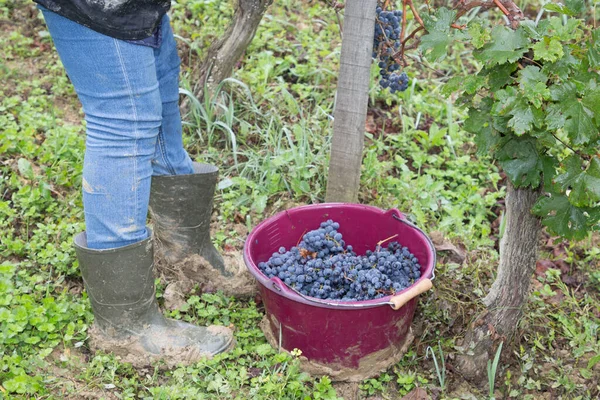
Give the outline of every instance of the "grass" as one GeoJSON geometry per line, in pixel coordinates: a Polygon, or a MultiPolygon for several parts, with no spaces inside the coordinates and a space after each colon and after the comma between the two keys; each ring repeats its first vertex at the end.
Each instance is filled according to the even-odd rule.
{"type": "MultiPolygon", "coordinates": [[[[72,236],[84,228],[80,192],[84,139],[80,107],[34,6],[25,1],[0,1],[1,41],[5,56],[0,62],[1,91],[0,107],[0,332],[0,397],[56,399],[70,398],[247,399],[334,399],[342,395],[327,377],[312,377],[300,372],[296,356],[271,349],[257,325],[264,311],[252,301],[240,301],[217,294],[191,294],[182,308],[169,315],[199,324],[216,323],[235,326],[237,346],[231,353],[166,372],[157,367],[138,371],[109,355],[89,353],[86,334],[93,319],[71,244],[72,236]]],[[[240,248],[245,237],[231,233],[238,224],[250,228],[269,215],[295,204],[320,202],[324,199],[340,38],[336,14],[323,3],[297,0],[284,0],[272,5],[236,74],[213,95],[195,102],[189,69],[199,62],[208,44],[223,30],[232,12],[231,2],[183,0],[174,5],[173,20],[185,66],[181,86],[191,105],[185,127],[185,145],[195,159],[220,165],[221,175],[216,201],[215,238],[220,247],[240,248]]],[[[476,157],[472,138],[460,128],[465,113],[439,93],[447,77],[477,68],[464,48],[435,66],[414,61],[407,71],[413,80],[407,92],[394,97],[372,85],[362,176],[360,201],[386,208],[397,207],[427,231],[436,231],[468,252],[464,265],[442,252],[433,293],[422,296],[413,326],[417,339],[399,363],[382,374],[359,384],[361,398],[372,396],[396,400],[419,386],[440,398],[485,398],[490,393],[467,384],[452,370],[452,360],[464,328],[493,281],[504,194],[502,173],[488,160],[476,157]],[[427,348],[436,349],[434,360],[428,356],[427,348]]],[[[600,313],[597,236],[580,243],[556,243],[544,246],[540,258],[552,264],[551,269],[537,271],[517,342],[504,344],[494,381],[496,398],[535,399],[542,398],[591,399],[599,397],[600,313]]],[[[158,282],[159,302],[166,282],[158,282]]]]}

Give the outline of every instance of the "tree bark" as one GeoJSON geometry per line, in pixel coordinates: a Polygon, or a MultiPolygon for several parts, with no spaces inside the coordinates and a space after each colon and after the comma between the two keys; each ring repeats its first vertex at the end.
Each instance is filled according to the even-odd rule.
{"type": "Polygon", "coordinates": [[[531,213],[532,207],[541,194],[541,188],[535,190],[530,188],[515,189],[509,182],[507,189],[506,206],[506,227],[500,243],[500,259],[497,276],[488,295],[482,300],[487,309],[478,316],[468,329],[463,345],[464,353],[457,357],[457,368],[464,377],[473,382],[483,385],[487,380],[487,361],[493,358],[498,343],[509,341],[513,338],[525,303],[529,295],[531,278],[536,265],[541,227],[540,219],[531,213]]]}
{"type": "Polygon", "coordinates": [[[199,69],[195,86],[193,90],[195,96],[200,100],[204,94],[204,86],[207,85],[210,93],[220,82],[229,77],[248,46],[254,37],[261,20],[267,9],[272,4],[272,0],[238,0],[235,12],[232,21],[221,38],[214,42],[207,52],[207,55],[199,69]]]}
{"type": "Polygon", "coordinates": [[[347,202],[357,202],[359,189],[366,117],[367,111],[376,9],[378,0],[347,0],[345,7],[340,65],[335,108],[333,134],[326,195],[326,201],[347,202]]]}

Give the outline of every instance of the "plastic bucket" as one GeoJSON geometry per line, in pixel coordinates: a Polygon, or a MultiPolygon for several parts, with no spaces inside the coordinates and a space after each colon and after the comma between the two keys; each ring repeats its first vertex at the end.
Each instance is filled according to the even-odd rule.
{"type": "Polygon", "coordinates": [[[399,350],[406,342],[416,306],[417,296],[431,287],[436,260],[435,250],[431,241],[422,231],[411,223],[396,209],[385,211],[375,207],[355,204],[330,203],[297,207],[281,212],[257,225],[247,238],[244,248],[244,259],[249,272],[259,281],[259,289],[273,336],[284,350],[300,349],[306,358],[319,364],[340,368],[358,369],[365,358],[380,358],[389,353],[389,349],[399,350]],[[418,259],[421,266],[421,278],[410,287],[395,295],[374,300],[353,302],[313,299],[302,295],[288,287],[277,278],[269,279],[257,267],[258,263],[266,261],[282,246],[288,249],[299,242],[304,233],[319,227],[320,223],[330,218],[340,224],[339,232],[343,234],[345,242],[352,245],[355,251],[360,255],[375,248],[377,242],[397,234],[394,240],[407,247],[418,259]]]}

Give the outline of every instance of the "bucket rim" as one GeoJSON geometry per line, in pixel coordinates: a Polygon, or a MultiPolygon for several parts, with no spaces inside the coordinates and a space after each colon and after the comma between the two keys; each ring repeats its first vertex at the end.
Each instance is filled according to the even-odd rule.
{"type": "Polygon", "coordinates": [[[264,289],[270,290],[291,300],[308,305],[325,308],[344,309],[361,309],[370,308],[393,304],[390,299],[403,293],[425,279],[433,280],[435,276],[436,254],[435,248],[431,240],[423,231],[410,221],[396,208],[392,208],[387,211],[375,206],[352,203],[330,202],[297,206],[282,211],[262,221],[254,227],[246,239],[243,250],[243,257],[246,267],[264,289]],[[429,251],[431,255],[420,278],[410,286],[399,292],[377,299],[358,301],[326,300],[318,299],[303,295],[288,286],[277,277],[269,279],[258,267],[250,255],[250,245],[261,228],[282,217],[290,217],[290,213],[295,213],[310,209],[325,210],[340,207],[358,210],[367,210],[391,217],[407,225],[423,238],[430,248],[429,251]]]}

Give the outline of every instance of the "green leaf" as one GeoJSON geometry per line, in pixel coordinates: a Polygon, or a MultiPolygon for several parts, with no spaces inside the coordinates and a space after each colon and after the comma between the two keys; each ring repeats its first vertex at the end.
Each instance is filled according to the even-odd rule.
{"type": "Polygon", "coordinates": [[[468,32],[471,37],[471,44],[477,49],[482,47],[491,40],[491,35],[489,29],[484,27],[478,22],[474,22],[469,25],[468,32]]]}
{"type": "Polygon", "coordinates": [[[531,106],[519,92],[513,87],[507,87],[506,89],[496,92],[496,101],[492,111],[501,116],[510,116],[508,123],[508,127],[512,129],[517,135],[522,135],[532,129],[534,125],[539,127],[543,122],[543,111],[531,106]]]}
{"type": "Polygon", "coordinates": [[[463,128],[467,131],[475,134],[475,140],[477,147],[477,154],[482,155],[493,154],[502,139],[500,135],[493,127],[493,119],[490,112],[491,110],[491,99],[485,98],[481,103],[479,108],[471,108],[469,111],[468,117],[465,121],[463,128]]]}
{"type": "Polygon", "coordinates": [[[445,96],[449,96],[454,93],[460,91],[462,88],[462,84],[464,77],[462,76],[455,76],[451,78],[442,86],[441,91],[441,93],[445,96]]]}
{"type": "Polygon", "coordinates": [[[600,64],[600,29],[596,29],[592,31],[592,40],[588,44],[588,52],[587,56],[591,67],[598,67],[600,64]]]}
{"type": "Polygon", "coordinates": [[[556,38],[551,38],[545,37],[533,45],[532,47],[534,51],[534,58],[537,60],[543,60],[547,61],[554,62],[561,58],[564,55],[562,43],[556,38]]]}
{"type": "Polygon", "coordinates": [[[549,228],[552,234],[559,235],[568,239],[580,240],[585,238],[588,232],[600,219],[600,209],[579,208],[571,204],[565,195],[554,194],[550,197],[541,197],[535,205],[533,211],[535,214],[542,217],[542,223],[549,228]]]}
{"type": "Polygon", "coordinates": [[[512,83],[514,79],[512,75],[518,68],[517,63],[513,63],[507,64],[496,65],[490,68],[484,68],[481,73],[488,76],[489,89],[493,92],[497,91],[512,83]]]}
{"type": "Polygon", "coordinates": [[[522,28],[514,30],[504,26],[498,26],[493,29],[491,35],[494,40],[486,45],[479,51],[475,55],[478,60],[488,63],[492,65],[497,64],[503,64],[509,62],[514,62],[521,58],[527,50],[529,43],[527,36],[522,28]]]}
{"type": "Polygon", "coordinates": [[[593,356],[588,362],[587,368],[590,369],[592,369],[596,364],[600,363],[600,354],[596,354],[598,355],[593,356]]]}
{"type": "Polygon", "coordinates": [[[527,99],[537,108],[541,107],[543,101],[550,98],[550,90],[547,88],[546,83],[548,79],[547,75],[541,71],[539,67],[530,65],[521,70],[519,76],[518,80],[520,88],[527,99]]]}
{"type": "Polygon", "coordinates": [[[565,162],[566,172],[556,178],[556,183],[564,190],[570,189],[571,190],[568,196],[569,200],[573,205],[578,207],[593,206],[595,202],[600,201],[600,159],[593,157],[588,167],[585,171],[582,167],[582,161],[579,156],[573,155],[568,158],[565,162]]]}
{"type": "Polygon", "coordinates": [[[517,187],[531,186],[533,188],[538,187],[540,183],[544,165],[541,155],[538,152],[536,146],[536,139],[529,136],[524,136],[520,137],[513,137],[506,141],[497,153],[497,159],[505,172],[513,184],[517,187]]]}
{"type": "Polygon", "coordinates": [[[534,125],[539,127],[543,121],[543,111],[528,104],[523,98],[519,98],[510,112],[511,118],[508,122],[508,126],[514,130],[517,135],[522,135],[532,129],[534,125]]]}
{"type": "Polygon", "coordinates": [[[587,108],[596,116],[596,120],[600,122],[600,89],[596,83],[596,82],[592,81],[587,85],[586,92],[581,101],[583,105],[587,108]]]}
{"type": "Polygon", "coordinates": [[[426,57],[432,61],[436,61],[440,59],[446,55],[450,44],[451,39],[449,35],[443,32],[434,31],[430,33],[425,35],[421,39],[420,47],[426,57]],[[432,50],[428,52],[427,50],[432,50]]]}
{"type": "Polygon", "coordinates": [[[33,170],[32,165],[30,161],[24,158],[19,158],[17,164],[18,169],[20,174],[24,177],[28,179],[33,180],[35,176],[33,170]]]}
{"type": "Polygon", "coordinates": [[[427,14],[423,15],[423,21],[425,28],[428,32],[436,31],[441,32],[450,32],[450,26],[454,22],[456,15],[456,11],[442,7],[437,9],[434,15],[429,15],[427,14]]]}
{"type": "Polygon", "coordinates": [[[572,74],[574,69],[580,64],[580,61],[573,56],[571,51],[569,47],[563,45],[563,51],[564,55],[554,63],[545,63],[542,69],[546,75],[556,75],[562,79],[563,81],[567,81],[572,74]]]}
{"type": "Polygon", "coordinates": [[[573,16],[574,14],[569,8],[561,4],[549,3],[543,6],[547,10],[556,12],[570,16],[573,16]]]}
{"type": "Polygon", "coordinates": [[[533,40],[540,40],[543,36],[540,32],[538,28],[538,25],[533,21],[528,19],[526,20],[521,21],[520,25],[525,31],[527,35],[528,36],[533,40]]]}
{"type": "Polygon", "coordinates": [[[256,353],[261,356],[265,356],[272,352],[273,349],[272,348],[269,344],[264,343],[259,345],[255,348],[256,353]]]}
{"type": "Polygon", "coordinates": [[[578,101],[574,101],[569,109],[568,113],[571,118],[567,120],[565,127],[570,138],[576,145],[586,144],[598,136],[598,130],[595,126],[592,120],[593,114],[578,101]]]}
{"type": "Polygon", "coordinates": [[[566,23],[565,24],[563,18],[554,16],[546,20],[542,20],[539,25],[539,29],[543,34],[545,36],[558,39],[559,40],[565,42],[580,38],[582,34],[582,30],[580,29],[581,21],[577,19],[573,18],[566,19],[566,23]]]}
{"type": "Polygon", "coordinates": [[[421,37],[420,49],[426,54],[429,59],[434,60],[440,59],[446,55],[453,35],[450,31],[450,25],[455,21],[456,12],[443,7],[438,9],[434,15],[423,15],[423,21],[427,34],[421,37]]]}
{"type": "Polygon", "coordinates": [[[544,181],[544,187],[549,188],[553,187],[553,182],[556,175],[557,165],[558,167],[558,161],[553,157],[546,155],[542,157],[542,166],[544,181]]]}
{"type": "Polygon", "coordinates": [[[572,15],[582,14],[585,10],[586,8],[584,0],[565,0],[565,4],[568,10],[572,11],[572,15]]]}
{"type": "Polygon", "coordinates": [[[551,96],[555,103],[549,106],[546,121],[550,129],[559,129],[564,123],[564,128],[573,144],[580,145],[597,140],[598,134],[598,130],[593,121],[594,113],[581,102],[578,96],[575,84],[568,82],[561,85],[555,85],[551,90],[551,96]]]}
{"type": "Polygon", "coordinates": [[[261,214],[263,213],[265,209],[267,204],[268,196],[266,195],[258,195],[255,199],[251,207],[256,213],[261,214]]]}
{"type": "Polygon", "coordinates": [[[448,96],[455,92],[463,91],[469,94],[475,94],[483,86],[485,82],[485,78],[483,76],[475,75],[470,75],[466,76],[457,76],[453,77],[444,84],[441,90],[443,95],[448,96]]]}

